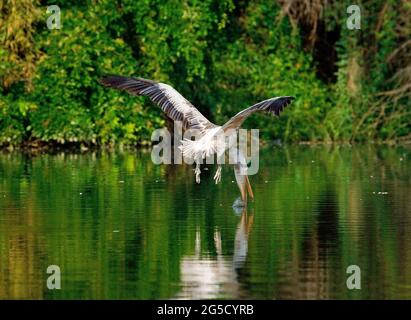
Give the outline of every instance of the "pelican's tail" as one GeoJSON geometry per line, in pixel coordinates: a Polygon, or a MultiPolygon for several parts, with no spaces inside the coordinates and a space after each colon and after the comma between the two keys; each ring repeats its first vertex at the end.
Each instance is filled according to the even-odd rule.
{"type": "Polygon", "coordinates": [[[184,157],[188,159],[192,159],[200,161],[204,159],[215,152],[214,147],[213,145],[207,146],[200,142],[195,140],[191,140],[186,138],[183,140],[181,140],[181,144],[179,147],[182,153],[183,157],[184,157]]]}
{"type": "Polygon", "coordinates": [[[197,149],[196,141],[194,141],[186,138],[183,140],[181,140],[181,144],[179,147],[180,151],[181,150],[183,157],[191,159],[193,159],[197,158],[197,149]]]}

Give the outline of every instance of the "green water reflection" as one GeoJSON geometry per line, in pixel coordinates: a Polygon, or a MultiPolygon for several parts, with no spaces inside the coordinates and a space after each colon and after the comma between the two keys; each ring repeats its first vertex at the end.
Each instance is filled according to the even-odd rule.
{"type": "Polygon", "coordinates": [[[0,155],[0,299],[90,299],[225,298],[296,299],[317,298],[330,299],[353,298],[411,298],[411,208],[410,149],[406,147],[338,146],[307,147],[296,146],[285,148],[265,148],[261,153],[259,173],[250,178],[256,199],[244,210],[233,210],[232,204],[239,195],[231,166],[223,169],[222,182],[216,186],[212,179],[215,168],[203,172],[201,185],[196,185],[191,166],[159,166],[152,164],[149,151],[104,153],[38,155],[32,156],[17,153],[0,155]],[[353,263],[361,267],[362,290],[348,290],[346,286],[346,267],[353,263]],[[62,290],[48,290],[46,286],[48,265],[59,265],[62,273],[62,290]]]}

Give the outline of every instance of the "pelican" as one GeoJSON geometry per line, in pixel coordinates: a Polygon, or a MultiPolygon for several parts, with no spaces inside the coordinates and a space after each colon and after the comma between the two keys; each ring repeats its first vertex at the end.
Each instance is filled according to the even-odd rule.
{"type": "MultiPolygon", "coordinates": [[[[223,156],[225,151],[230,146],[220,139],[216,139],[217,136],[222,135],[229,137],[236,135],[242,124],[248,116],[257,111],[264,111],[278,116],[285,107],[290,104],[294,97],[288,96],[275,97],[262,101],[247,108],[238,113],[222,126],[219,126],[209,121],[205,116],[177,91],[169,85],[163,83],[141,78],[137,78],[122,76],[109,76],[100,80],[100,83],[105,86],[126,91],[130,94],[138,96],[147,96],[162,109],[171,120],[182,122],[184,130],[194,130],[198,133],[196,140],[186,139],[182,140],[180,148],[183,155],[186,159],[191,159],[196,163],[195,174],[197,183],[200,183],[200,165],[205,158],[215,154],[219,157],[223,156]]],[[[242,202],[246,203],[247,199],[247,192],[252,200],[254,197],[248,177],[247,172],[247,164],[242,153],[238,152],[234,166],[234,170],[237,184],[240,190],[242,202]]],[[[214,178],[216,185],[221,179],[221,164],[218,165],[214,178]]]]}

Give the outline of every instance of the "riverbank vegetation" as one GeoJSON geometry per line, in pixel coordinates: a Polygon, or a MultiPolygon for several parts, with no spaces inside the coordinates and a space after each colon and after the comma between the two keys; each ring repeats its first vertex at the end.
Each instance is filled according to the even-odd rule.
{"type": "Polygon", "coordinates": [[[144,77],[171,84],[213,121],[221,124],[241,109],[261,100],[278,95],[293,95],[297,99],[278,120],[264,114],[252,116],[245,124],[247,128],[260,128],[260,135],[267,140],[277,139],[287,142],[398,142],[411,140],[411,4],[408,0],[393,1],[371,0],[358,2],[361,9],[361,30],[349,30],[346,24],[348,7],[352,1],[301,0],[259,1],[206,0],[200,1],[150,1],[146,0],[54,1],[61,9],[61,29],[48,30],[46,21],[49,15],[46,1],[30,0],[5,0],[0,5],[0,145],[5,146],[37,145],[90,146],[140,145],[149,143],[152,131],[167,124],[162,112],[146,98],[138,98],[99,86],[98,79],[108,74],[117,74],[144,77]]]}

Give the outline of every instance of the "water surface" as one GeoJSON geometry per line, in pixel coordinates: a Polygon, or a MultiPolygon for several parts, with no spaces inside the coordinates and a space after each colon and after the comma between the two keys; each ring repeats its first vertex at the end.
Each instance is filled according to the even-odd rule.
{"type": "Polygon", "coordinates": [[[410,149],[406,147],[370,146],[296,146],[292,147],[268,147],[261,151],[260,169],[257,175],[250,177],[256,199],[247,208],[234,210],[231,206],[239,195],[231,166],[223,168],[221,184],[213,183],[214,166],[203,172],[201,184],[196,185],[192,166],[160,166],[152,164],[149,151],[103,152],[76,154],[63,153],[39,155],[16,153],[0,154],[0,299],[143,299],[177,298],[304,299],[376,299],[411,298],[411,182],[410,149]],[[48,265],[58,265],[61,270],[61,290],[49,290],[46,285],[48,265]],[[354,264],[361,268],[361,290],[348,290],[346,268],[354,264]]]}

